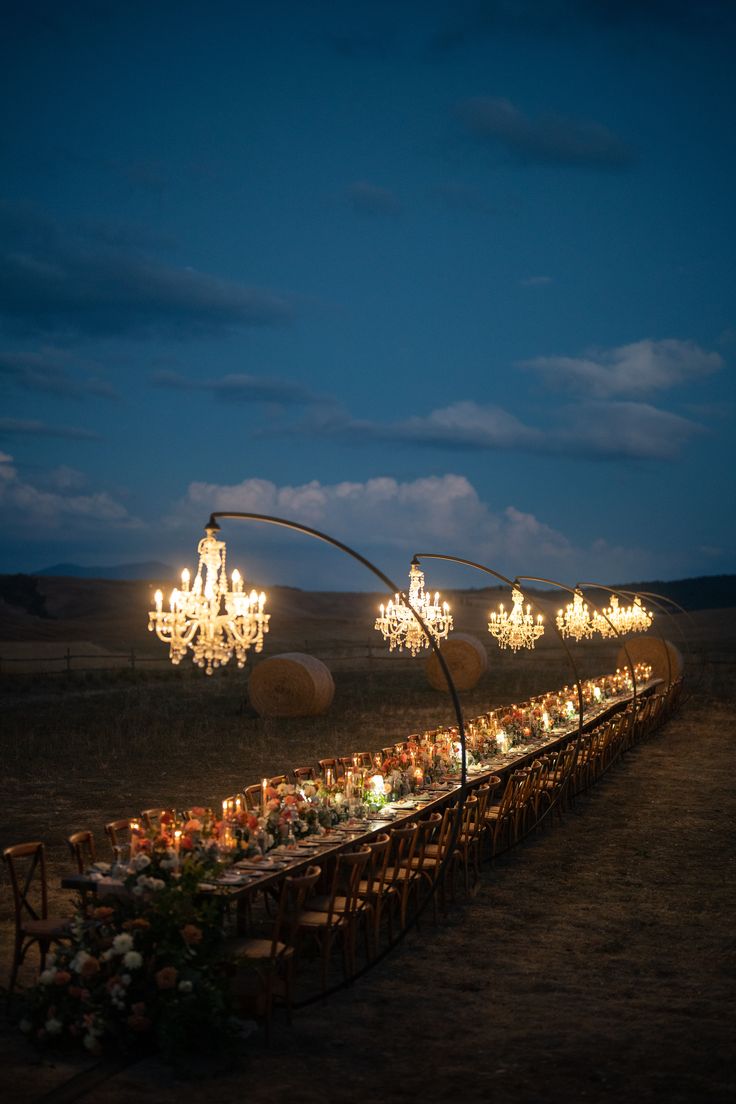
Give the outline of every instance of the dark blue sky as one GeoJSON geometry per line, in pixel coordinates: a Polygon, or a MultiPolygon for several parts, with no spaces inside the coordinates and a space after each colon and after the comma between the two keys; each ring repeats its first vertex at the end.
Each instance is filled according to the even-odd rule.
{"type": "MultiPolygon", "coordinates": [[[[4,120],[0,134],[0,503],[4,535],[0,571],[30,570],[65,559],[92,565],[146,559],[189,562],[210,509],[251,509],[297,518],[347,540],[403,579],[411,551],[443,551],[481,560],[510,574],[545,573],[565,580],[659,578],[735,571],[733,480],[735,114],[734,7],[731,3],[590,1],[422,3],[37,3],[4,1],[0,69],[4,120]]],[[[372,584],[320,551],[233,525],[226,532],[234,557],[255,581],[319,586],[372,584]]]]}

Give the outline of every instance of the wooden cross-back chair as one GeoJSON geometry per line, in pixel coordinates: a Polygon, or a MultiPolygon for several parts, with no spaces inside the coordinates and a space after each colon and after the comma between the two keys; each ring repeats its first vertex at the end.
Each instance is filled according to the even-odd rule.
{"type": "Polygon", "coordinates": [[[136,818],[120,818],[110,822],[105,825],[105,831],[116,859],[119,855],[119,849],[123,847],[126,843],[130,844],[131,830],[131,825],[136,822],[136,818]]]}
{"type": "Polygon", "coordinates": [[[175,820],[175,810],[167,808],[151,808],[141,811],[141,823],[148,833],[160,831],[162,815],[166,814],[175,820]]]}
{"type": "Polygon", "coordinates": [[[81,830],[69,836],[67,842],[78,873],[82,876],[96,861],[96,851],[93,833],[89,830],[81,830]]]}
{"type": "Polygon", "coordinates": [[[270,1034],[270,1025],[273,1005],[275,996],[283,997],[289,1021],[291,1017],[294,966],[299,926],[307,897],[314,888],[321,874],[320,866],[309,866],[304,874],[285,877],[282,882],[271,938],[241,938],[229,940],[226,944],[226,955],[244,968],[236,974],[233,983],[234,995],[244,1002],[255,997],[258,1012],[264,1016],[267,1041],[270,1034]]]}
{"type": "Polygon", "coordinates": [[[322,906],[305,910],[302,914],[299,925],[300,931],[313,935],[320,945],[322,964],[322,988],[326,990],[331,947],[336,939],[341,939],[344,977],[347,981],[355,972],[355,926],[360,915],[367,922],[370,915],[370,905],[359,897],[359,887],[372,853],[368,846],[363,846],[353,852],[341,852],[337,857],[330,895],[314,904],[322,906]]]}
{"type": "Polygon", "coordinates": [[[372,766],[372,757],[370,752],[363,751],[361,752],[354,752],[351,757],[352,765],[354,769],[369,768],[372,766]]]}
{"type": "Polygon", "coordinates": [[[307,766],[303,767],[294,768],[293,771],[294,778],[297,785],[307,781],[314,781],[316,772],[314,766],[307,766]]]}
{"type": "MultiPolygon", "coordinates": [[[[412,893],[417,894],[418,890],[419,874],[411,865],[416,849],[419,831],[419,823],[412,821],[402,827],[389,829],[392,842],[392,851],[386,873],[387,882],[399,907],[399,919],[401,930],[406,926],[409,900],[412,893]]],[[[391,919],[389,917],[389,938],[392,939],[391,919]]]]}
{"type": "Polygon", "coordinates": [[[42,842],[31,842],[8,847],[3,852],[3,857],[8,869],[14,902],[15,935],[13,957],[8,993],[8,1001],[12,997],[19,969],[28,951],[33,944],[38,944],[40,956],[40,971],[45,968],[46,957],[51,944],[70,937],[68,921],[60,917],[49,917],[45,856],[45,849],[42,842]]]}
{"type": "Polygon", "coordinates": [[[252,812],[260,811],[262,803],[262,784],[255,783],[246,787],[243,792],[243,796],[247,809],[252,812]]]}

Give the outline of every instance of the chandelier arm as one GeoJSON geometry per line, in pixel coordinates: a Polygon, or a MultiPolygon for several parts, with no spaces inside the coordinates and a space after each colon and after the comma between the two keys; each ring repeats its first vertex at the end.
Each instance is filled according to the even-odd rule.
{"type": "Polygon", "coordinates": [[[436,656],[446,680],[457,722],[461,748],[461,805],[464,800],[467,787],[467,762],[465,729],[462,710],[457,690],[446,660],[424,620],[408,602],[406,596],[389,577],[363,555],[337,539],[323,532],[298,522],[273,516],[247,512],[216,511],[211,514],[205,530],[213,532],[221,531],[217,519],[254,521],[277,526],[315,538],[343,552],[364,566],[388,588],[390,592],[399,594],[408,606],[415,620],[425,634],[436,656]]]}
{"type": "MultiPolygon", "coordinates": [[[[418,563],[420,559],[437,559],[456,563],[467,566],[494,577],[505,583],[513,589],[515,582],[493,569],[477,562],[446,554],[417,553],[414,558],[418,563]]],[[[584,719],[584,705],[582,693],[582,686],[579,671],[571,650],[554,622],[553,628],[558,637],[560,643],[566,654],[574,675],[578,698],[578,711],[579,735],[582,734],[584,719]]],[[[539,605],[534,601],[530,601],[535,610],[539,610],[539,605]]]]}
{"type": "MultiPolygon", "coordinates": [[[[539,577],[517,576],[516,582],[521,581],[540,583],[557,587],[574,596],[579,591],[555,580],[539,577]]],[[[633,706],[636,707],[637,694],[636,679],[633,664],[624,643],[624,648],[632,679],[633,695],[633,706]]],[[[579,711],[580,731],[582,733],[584,707],[581,682],[578,676],[577,686],[579,711]]],[[[606,620],[614,632],[619,635],[618,631],[607,616],[601,612],[597,605],[591,600],[591,604],[596,612],[606,620]]],[[[571,652],[555,622],[555,628],[572,659],[571,652]]]]}

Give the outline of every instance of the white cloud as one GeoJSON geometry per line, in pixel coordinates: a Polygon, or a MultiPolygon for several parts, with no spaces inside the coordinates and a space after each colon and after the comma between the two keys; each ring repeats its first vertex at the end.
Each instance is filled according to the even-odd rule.
{"type": "MultiPolygon", "coordinates": [[[[397,580],[403,580],[409,557],[415,553],[439,553],[471,559],[508,575],[544,575],[572,584],[581,579],[620,581],[662,568],[662,559],[646,549],[613,546],[593,533],[589,546],[577,546],[550,523],[510,503],[498,509],[483,501],[472,483],[463,475],[448,474],[403,481],[388,477],[330,483],[313,480],[300,485],[279,485],[263,479],[246,479],[237,484],[191,483],[165,522],[170,538],[199,534],[212,512],[249,512],[290,519],[327,533],[368,556],[397,580]]],[[[264,527],[253,527],[245,540],[250,551],[242,567],[255,568],[259,585],[278,582],[307,587],[337,586],[345,582],[344,565],[337,561],[326,584],[324,559],[308,540],[281,554],[271,542],[263,552],[264,527]]],[[[497,585],[458,568],[450,572],[456,586],[497,585]]],[[[356,586],[372,588],[360,574],[345,583],[348,590],[356,586]]],[[[226,540],[230,537],[228,522],[223,522],[226,540]]]]}
{"type": "Polygon", "coordinates": [[[351,443],[363,441],[386,441],[398,444],[417,444],[436,448],[520,451],[544,455],[581,457],[591,459],[669,459],[678,454],[685,443],[704,430],[701,426],[679,415],[639,402],[591,401],[552,409],[547,414],[543,428],[526,424],[501,407],[461,401],[423,415],[391,423],[383,423],[354,419],[334,407],[313,415],[297,429],[340,437],[351,443]]]}
{"type": "Polygon", "coordinates": [[[550,388],[561,388],[582,392],[597,398],[608,398],[624,396],[640,396],[701,379],[720,370],[723,366],[723,359],[718,353],[705,350],[696,343],[688,340],[668,339],[657,341],[646,339],[641,341],[605,350],[594,350],[580,357],[538,357],[522,362],[521,367],[537,372],[550,388]]]}
{"type": "Polygon", "coordinates": [[[492,562],[512,558],[516,562],[523,553],[535,550],[558,561],[567,559],[572,548],[564,536],[536,518],[511,506],[496,514],[481,499],[470,481],[462,475],[448,474],[403,482],[390,477],[378,477],[362,482],[322,483],[316,480],[297,486],[279,486],[264,479],[247,479],[233,486],[199,482],[191,483],[183,500],[179,502],[166,523],[175,528],[205,523],[211,511],[244,511],[288,518],[329,533],[358,546],[400,549],[407,553],[436,550],[449,551],[462,556],[474,555],[492,562]]]}
{"type": "Polygon", "coordinates": [[[60,529],[72,522],[83,524],[96,524],[119,529],[131,529],[140,527],[142,523],[130,515],[127,509],[105,490],[84,494],[72,493],[79,489],[79,474],[70,469],[58,469],[51,476],[50,482],[57,485],[55,490],[48,490],[26,481],[20,477],[9,454],[0,452],[0,517],[6,525],[12,521],[15,531],[40,525],[46,530],[60,529]]]}

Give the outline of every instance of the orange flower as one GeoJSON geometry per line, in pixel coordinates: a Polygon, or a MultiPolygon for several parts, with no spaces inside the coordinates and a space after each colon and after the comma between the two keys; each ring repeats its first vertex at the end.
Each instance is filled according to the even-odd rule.
{"type": "Polygon", "coordinates": [[[247,820],[247,826],[252,830],[256,830],[258,827],[258,818],[253,814],[249,814],[247,820]]]}
{"type": "Polygon", "coordinates": [[[67,984],[71,979],[71,973],[67,971],[63,970],[58,970],[54,977],[54,982],[57,986],[61,986],[67,984]]]}
{"type": "Polygon", "coordinates": [[[149,1018],[140,1014],[133,1014],[128,1017],[127,1022],[130,1029],[137,1032],[143,1032],[148,1031],[151,1027],[151,1022],[149,1018]]]}
{"type": "Polygon", "coordinates": [[[90,955],[83,963],[80,970],[80,974],[84,979],[89,979],[95,976],[100,971],[100,965],[98,959],[90,955]]]}
{"type": "Polygon", "coordinates": [[[193,924],[187,924],[181,929],[180,933],[185,943],[192,945],[198,944],[202,941],[203,935],[202,930],[197,926],[193,924]]]}
{"type": "Polygon", "coordinates": [[[104,921],[111,918],[114,914],[114,909],[108,906],[100,906],[94,909],[93,914],[93,918],[104,921]]]}
{"type": "Polygon", "coordinates": [[[150,928],[150,922],[146,919],[142,917],[136,917],[138,918],[129,919],[123,922],[121,926],[125,931],[144,930],[150,928]]]}
{"type": "Polygon", "coordinates": [[[162,990],[175,988],[178,976],[178,972],[176,968],[172,966],[165,966],[156,973],[155,976],[157,987],[162,990]]]}

